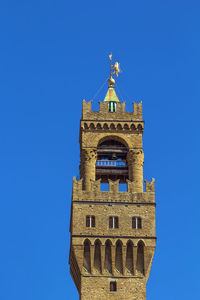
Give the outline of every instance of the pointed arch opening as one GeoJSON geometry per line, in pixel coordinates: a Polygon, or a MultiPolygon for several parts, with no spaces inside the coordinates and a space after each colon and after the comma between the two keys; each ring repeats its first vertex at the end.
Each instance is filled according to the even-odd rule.
{"type": "Polygon", "coordinates": [[[112,274],[112,261],[111,246],[112,245],[110,241],[111,240],[107,240],[105,244],[105,267],[104,265],[105,271],[106,271],[111,274],[112,274]]]}
{"type": "Polygon", "coordinates": [[[91,273],[91,244],[89,240],[88,239],[84,241],[84,254],[83,265],[86,270],[90,273],[91,273]]]}
{"type": "Polygon", "coordinates": [[[96,240],[94,246],[95,246],[94,253],[94,266],[96,270],[100,273],[102,273],[101,262],[101,242],[98,240],[96,240]]]}
{"type": "Polygon", "coordinates": [[[141,241],[139,241],[137,247],[137,270],[140,274],[145,275],[144,272],[144,243],[141,241]]]}
{"type": "Polygon", "coordinates": [[[118,272],[122,274],[123,274],[123,263],[122,258],[123,260],[122,255],[122,243],[121,241],[117,241],[116,246],[115,261],[115,267],[118,272]]]}
{"type": "Polygon", "coordinates": [[[133,275],[134,271],[133,264],[133,245],[132,241],[128,241],[127,243],[126,252],[126,266],[127,272],[133,275]]]}

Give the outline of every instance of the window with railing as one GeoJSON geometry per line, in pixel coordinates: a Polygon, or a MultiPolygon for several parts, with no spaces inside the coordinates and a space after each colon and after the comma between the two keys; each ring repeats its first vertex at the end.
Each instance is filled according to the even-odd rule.
{"type": "Polygon", "coordinates": [[[97,160],[96,164],[97,166],[112,167],[126,167],[126,161],[120,160],[108,160],[104,159],[106,160],[97,160]]]}

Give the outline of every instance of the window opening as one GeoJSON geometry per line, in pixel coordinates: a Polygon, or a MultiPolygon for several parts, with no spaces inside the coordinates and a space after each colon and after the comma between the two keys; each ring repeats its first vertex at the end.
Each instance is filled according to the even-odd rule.
{"type": "Polygon", "coordinates": [[[114,292],[117,291],[117,285],[116,281],[111,281],[110,284],[110,291],[114,292]]]}
{"type": "Polygon", "coordinates": [[[142,219],[139,217],[133,217],[132,220],[132,228],[135,229],[141,229],[142,227],[142,219]]]}
{"type": "Polygon", "coordinates": [[[93,228],[91,227],[95,227],[95,216],[86,216],[86,227],[93,228]]]}
{"type": "Polygon", "coordinates": [[[120,142],[116,140],[106,140],[104,141],[98,145],[97,150],[96,173],[96,180],[101,179],[101,183],[108,183],[110,178],[110,180],[114,181],[119,179],[120,184],[121,183],[125,183],[128,178],[128,174],[127,155],[128,150],[125,146],[125,145],[120,142]]]}
{"type": "Polygon", "coordinates": [[[109,183],[100,183],[100,191],[109,191],[109,183]]]}
{"type": "Polygon", "coordinates": [[[110,216],[109,219],[109,228],[110,228],[114,229],[119,228],[119,224],[118,217],[116,216],[110,216]]]}
{"type": "Polygon", "coordinates": [[[109,101],[108,108],[109,112],[116,112],[117,106],[116,102],[111,101],[110,103],[109,101]]]}
{"type": "Polygon", "coordinates": [[[119,192],[127,192],[127,184],[125,183],[119,183],[119,192]]]}

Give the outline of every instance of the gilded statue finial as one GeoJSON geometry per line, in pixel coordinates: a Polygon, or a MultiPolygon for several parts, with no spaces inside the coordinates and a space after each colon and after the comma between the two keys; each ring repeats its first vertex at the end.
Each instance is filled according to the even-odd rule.
{"type": "Polygon", "coordinates": [[[116,75],[117,78],[118,76],[118,75],[120,72],[120,64],[117,62],[114,63],[114,65],[112,65],[112,61],[113,57],[112,52],[109,56],[110,62],[111,62],[110,69],[110,78],[108,80],[109,85],[113,85],[115,84],[115,80],[112,76],[112,75],[116,75]]]}

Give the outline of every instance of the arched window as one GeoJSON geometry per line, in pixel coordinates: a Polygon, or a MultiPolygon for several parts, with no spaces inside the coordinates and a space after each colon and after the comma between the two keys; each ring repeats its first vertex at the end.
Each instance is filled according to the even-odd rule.
{"type": "Polygon", "coordinates": [[[101,244],[99,240],[96,240],[95,243],[94,258],[94,266],[96,270],[100,273],[102,272],[101,267],[101,244]]]}
{"type": "Polygon", "coordinates": [[[128,272],[132,274],[133,274],[133,243],[130,241],[128,241],[126,251],[126,267],[128,272]]]}
{"type": "Polygon", "coordinates": [[[112,274],[112,262],[111,247],[111,242],[108,240],[107,239],[105,246],[105,270],[110,273],[112,274]]]}
{"type": "Polygon", "coordinates": [[[91,271],[91,259],[90,248],[90,244],[89,240],[85,240],[84,245],[84,254],[83,265],[86,270],[90,273],[91,271]]]}
{"type": "Polygon", "coordinates": [[[137,249],[137,271],[143,275],[144,275],[144,244],[141,240],[138,244],[137,249]]]}
{"type": "Polygon", "coordinates": [[[116,246],[115,262],[115,266],[118,272],[121,272],[119,273],[123,274],[123,269],[122,254],[122,245],[121,241],[117,241],[116,246]]]}

